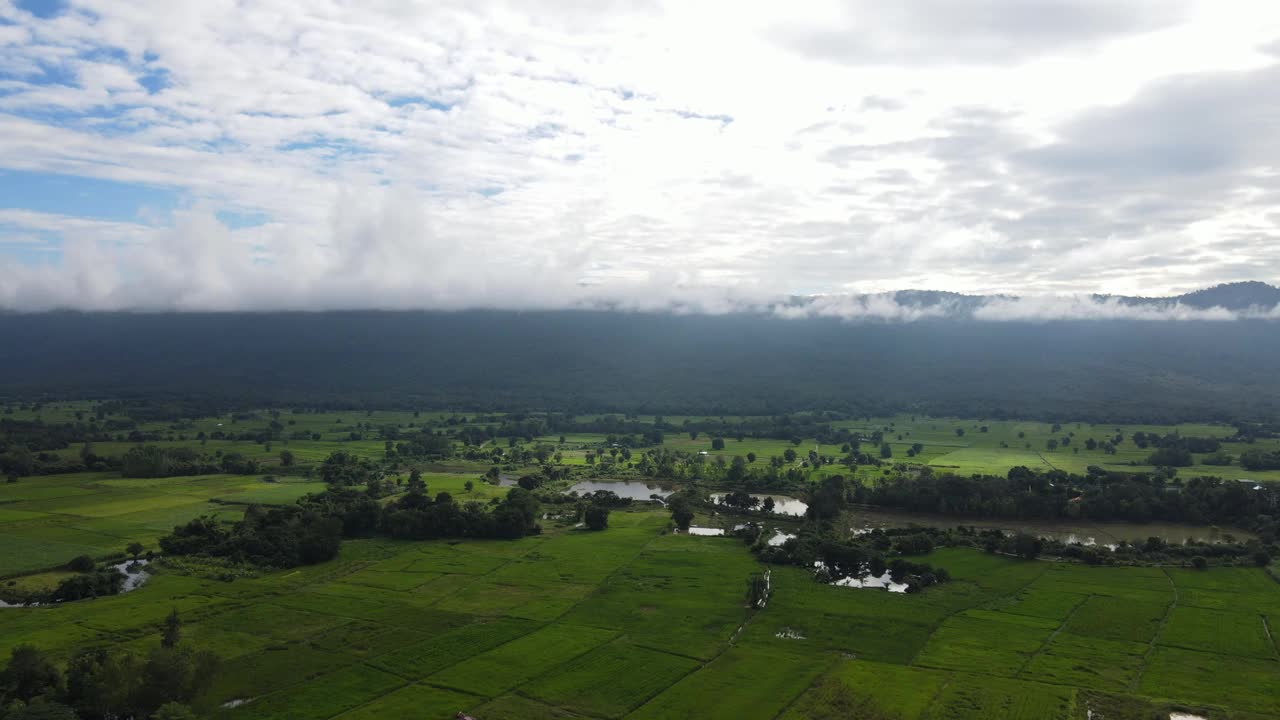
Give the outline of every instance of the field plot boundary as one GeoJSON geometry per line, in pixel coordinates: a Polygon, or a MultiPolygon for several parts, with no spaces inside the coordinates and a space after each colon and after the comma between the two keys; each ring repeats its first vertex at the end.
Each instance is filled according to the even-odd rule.
{"type": "Polygon", "coordinates": [[[1029,656],[1013,677],[1020,678],[1034,660],[1044,653],[1047,648],[1052,644],[1053,640],[1063,632],[1072,618],[1078,611],[1088,600],[1093,595],[1085,595],[1071,610],[1054,631],[1048,636],[1037,650],[1029,656]]]}
{"type": "Polygon", "coordinates": [[[1142,678],[1146,671],[1150,660],[1156,650],[1158,641],[1168,623],[1173,609],[1178,606],[1179,594],[1177,584],[1167,570],[1162,568],[1172,590],[1173,594],[1172,600],[1167,608],[1160,625],[1150,641],[1148,649],[1137,672],[1131,682],[1129,688],[1129,693],[1136,693],[1140,685],[1142,678]]]}

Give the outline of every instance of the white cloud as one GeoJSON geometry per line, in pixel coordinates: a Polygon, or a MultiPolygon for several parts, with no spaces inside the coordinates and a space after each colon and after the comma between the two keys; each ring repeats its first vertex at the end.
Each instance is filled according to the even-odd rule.
{"type": "Polygon", "coordinates": [[[1178,321],[1233,321],[1241,318],[1241,314],[1221,307],[1201,309],[1177,303],[1154,305],[1136,305],[1113,298],[1098,298],[1087,296],[1044,296],[1021,298],[1002,298],[993,300],[974,311],[974,319],[996,321],[1107,320],[1178,321]]]}
{"type": "Polygon", "coordinates": [[[1000,0],[829,3],[797,9],[750,3],[426,3],[263,0],[251,3],[77,0],[59,17],[42,21],[1,2],[0,69],[0,168],[86,176],[172,189],[183,198],[173,218],[134,224],[75,219],[76,209],[0,220],[0,237],[55,231],[67,238],[61,263],[23,263],[0,252],[0,306],[21,308],[558,307],[601,302],[620,307],[725,310],[797,293],[827,295],[809,311],[843,317],[917,318],[919,311],[846,295],[910,287],[1035,295],[1099,291],[1159,294],[1235,279],[1280,280],[1280,180],[1280,132],[1272,122],[1280,12],[1273,2],[1122,3],[1000,0]],[[266,225],[238,229],[216,222],[219,210],[263,215],[266,225]]]}

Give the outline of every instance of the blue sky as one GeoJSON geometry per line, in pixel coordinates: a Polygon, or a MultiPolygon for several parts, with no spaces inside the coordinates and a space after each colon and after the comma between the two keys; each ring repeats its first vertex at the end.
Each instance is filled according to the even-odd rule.
{"type": "Polygon", "coordinates": [[[0,0],[0,309],[246,309],[342,307],[673,307],[722,312],[793,293],[861,293],[910,288],[1070,297],[1091,292],[1166,294],[1234,280],[1280,281],[1280,126],[1280,6],[1266,1],[1134,0],[1125,3],[1053,2],[1049,12],[1028,12],[1021,0],[820,0],[803,9],[729,2],[568,5],[449,0],[415,4],[258,0],[229,4],[173,0],[0,0]]]}

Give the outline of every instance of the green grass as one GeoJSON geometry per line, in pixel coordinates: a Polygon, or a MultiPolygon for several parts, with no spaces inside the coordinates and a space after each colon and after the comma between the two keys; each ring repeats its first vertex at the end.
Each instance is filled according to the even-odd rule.
{"type": "Polygon", "coordinates": [[[404,685],[404,681],[393,675],[364,665],[353,665],[312,679],[307,682],[269,695],[225,714],[232,719],[245,717],[286,720],[320,720],[372,701],[404,685]]]}
{"type": "Polygon", "coordinates": [[[846,706],[851,696],[855,702],[866,702],[883,712],[891,712],[902,720],[921,720],[938,693],[948,682],[950,674],[931,670],[857,660],[841,662],[801,697],[782,715],[780,720],[808,720],[812,718],[835,718],[847,715],[846,706]]]}
{"type": "Polygon", "coordinates": [[[1280,674],[1275,661],[1252,659],[1172,648],[1161,647],[1156,649],[1141,679],[1139,690],[1141,694],[1156,698],[1220,705],[1234,709],[1255,711],[1272,715],[1280,715],[1280,674]]]}
{"type": "Polygon", "coordinates": [[[1025,665],[1019,677],[1049,683],[1123,693],[1128,688],[1142,668],[1144,658],[1149,646],[1143,643],[1083,637],[1064,632],[1057,635],[1032,659],[1025,665]]]}
{"type": "Polygon", "coordinates": [[[1067,632],[1088,637],[1148,643],[1154,638],[1169,606],[1162,604],[1130,600],[1125,598],[1094,596],[1088,599],[1072,616],[1065,628],[1067,632]]]}
{"type": "Polygon", "coordinates": [[[536,629],[537,625],[533,622],[516,619],[503,618],[488,622],[469,625],[438,635],[422,639],[370,660],[372,665],[409,679],[421,679],[461,661],[500,646],[536,629]]]}
{"type": "Polygon", "coordinates": [[[475,703],[475,697],[439,688],[421,685],[411,685],[378,698],[336,717],[336,720],[383,720],[387,718],[419,718],[423,720],[452,720],[457,712],[475,703]]]}
{"type": "Polygon", "coordinates": [[[1075,689],[1024,681],[996,679],[984,676],[958,674],[952,676],[930,708],[929,717],[947,718],[957,720],[984,720],[997,717],[1009,720],[1068,720],[1073,706],[1075,689]]]}
{"type": "Polygon", "coordinates": [[[606,642],[617,634],[613,631],[565,624],[555,624],[521,637],[494,649],[463,661],[428,677],[432,684],[482,695],[494,696],[519,685],[606,642]]]}
{"type": "Polygon", "coordinates": [[[623,642],[618,642],[599,648],[563,665],[551,675],[545,676],[522,689],[523,693],[551,705],[598,717],[619,718],[698,668],[698,662],[688,658],[648,649],[623,642]]]}
{"type": "Polygon", "coordinates": [[[772,718],[779,713],[808,687],[818,675],[828,667],[828,662],[815,662],[813,657],[774,650],[733,648],[655,697],[628,716],[628,720],[655,720],[685,716],[713,720],[732,720],[745,717],[772,718]]]}
{"type": "Polygon", "coordinates": [[[1167,624],[1158,640],[1159,644],[1193,650],[1264,659],[1276,659],[1276,649],[1266,634],[1261,616],[1256,612],[1241,611],[1235,612],[1180,606],[1171,611],[1167,624]]]}

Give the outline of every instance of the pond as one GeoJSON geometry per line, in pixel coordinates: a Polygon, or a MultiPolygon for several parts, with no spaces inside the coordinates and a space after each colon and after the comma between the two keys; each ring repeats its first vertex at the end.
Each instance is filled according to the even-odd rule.
{"type": "MultiPolygon", "coordinates": [[[[135,561],[131,560],[109,565],[126,577],[121,587],[120,594],[130,592],[142,586],[151,576],[144,570],[150,561],[143,558],[135,561]]],[[[0,600],[0,608],[38,607],[44,603],[35,603],[25,604],[10,603],[0,600]]]]}
{"type": "Polygon", "coordinates": [[[775,531],[775,534],[767,540],[767,545],[770,546],[775,547],[783,545],[788,540],[797,537],[796,535],[779,531],[775,531]]]}
{"type": "MultiPolygon", "coordinates": [[[[771,498],[774,502],[773,513],[790,515],[799,517],[806,514],[808,507],[807,503],[793,497],[780,495],[754,494],[749,495],[763,503],[766,498],[771,498]]],[[[711,495],[712,502],[719,504],[724,496],[724,493],[715,493],[711,495]]]]}
{"type": "Polygon", "coordinates": [[[654,494],[663,499],[669,496],[674,492],[673,487],[651,482],[607,481],[582,481],[569,488],[568,492],[575,492],[580,495],[589,494],[602,490],[612,492],[623,498],[627,498],[637,501],[649,501],[654,494]]]}
{"type": "Polygon", "coordinates": [[[832,584],[840,587],[863,588],[874,588],[883,589],[893,593],[906,593],[908,588],[907,584],[894,582],[887,570],[883,575],[878,577],[869,573],[862,577],[848,577],[833,581],[832,584]]]}
{"type": "Polygon", "coordinates": [[[962,525],[985,529],[997,529],[1007,532],[1027,532],[1043,538],[1069,543],[1104,546],[1114,549],[1120,541],[1145,542],[1148,537],[1157,537],[1170,544],[1183,544],[1192,540],[1208,542],[1226,542],[1233,538],[1244,541],[1254,537],[1250,532],[1228,527],[1202,526],[1156,522],[1145,524],[1114,522],[1062,521],[972,520],[966,518],[866,509],[856,509],[847,515],[851,521],[849,529],[855,533],[864,533],[876,529],[901,528],[913,525],[951,528],[962,525]]]}

